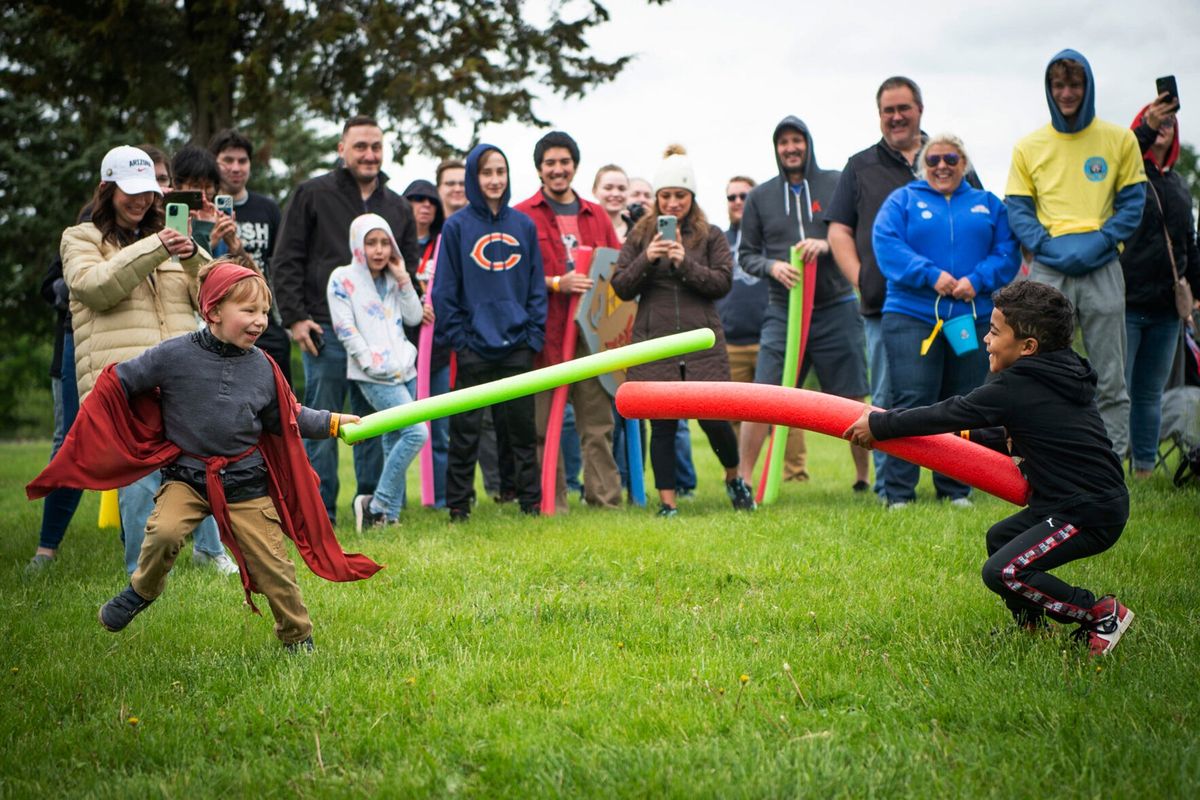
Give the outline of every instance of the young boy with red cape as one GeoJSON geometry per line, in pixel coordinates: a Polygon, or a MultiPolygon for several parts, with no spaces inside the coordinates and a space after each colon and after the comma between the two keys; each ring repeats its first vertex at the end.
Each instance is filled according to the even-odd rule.
{"type": "Polygon", "coordinates": [[[199,301],[207,328],[169,340],[128,361],[105,368],[79,413],[75,425],[54,460],[26,489],[33,500],[60,486],[104,490],[125,485],[161,468],[164,482],[149,520],[137,568],[126,588],[100,608],[100,623],[111,632],[120,631],[161,594],[184,539],[200,519],[211,513],[216,518],[222,541],[234,555],[240,568],[247,602],[257,614],[250,592],[265,594],[275,618],[275,633],[288,651],[313,650],[312,625],[281,538],[286,532],[313,573],[331,581],[367,579],[382,567],[365,556],[342,552],[319,496],[317,478],[308,461],[300,438],[336,437],[340,425],[358,417],[305,408],[297,402],[277,365],[254,344],[266,326],[271,293],[259,272],[219,260],[202,269],[199,301]]]}

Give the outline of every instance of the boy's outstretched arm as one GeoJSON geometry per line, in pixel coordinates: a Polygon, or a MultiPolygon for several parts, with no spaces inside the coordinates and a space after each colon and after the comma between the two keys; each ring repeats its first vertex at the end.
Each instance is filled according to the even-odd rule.
{"type": "Polygon", "coordinates": [[[872,449],[876,440],[871,431],[869,419],[872,413],[871,407],[864,404],[863,412],[857,420],[843,432],[842,437],[865,449],[872,449]]]}

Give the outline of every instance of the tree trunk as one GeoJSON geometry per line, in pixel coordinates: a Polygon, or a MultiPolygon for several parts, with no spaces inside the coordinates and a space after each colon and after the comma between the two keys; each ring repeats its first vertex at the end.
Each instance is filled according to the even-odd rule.
{"type": "Polygon", "coordinates": [[[192,110],[191,129],[191,142],[205,148],[213,134],[224,128],[233,127],[235,123],[234,107],[235,55],[242,43],[236,0],[188,0],[185,4],[185,28],[189,40],[183,45],[189,70],[186,76],[186,85],[192,110]]]}

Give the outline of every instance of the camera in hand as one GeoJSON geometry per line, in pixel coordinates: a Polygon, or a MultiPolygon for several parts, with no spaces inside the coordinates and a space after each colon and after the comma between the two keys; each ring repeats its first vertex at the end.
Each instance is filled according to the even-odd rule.
{"type": "Polygon", "coordinates": [[[646,212],[645,206],[638,204],[628,205],[624,216],[630,226],[636,224],[646,212]]]}

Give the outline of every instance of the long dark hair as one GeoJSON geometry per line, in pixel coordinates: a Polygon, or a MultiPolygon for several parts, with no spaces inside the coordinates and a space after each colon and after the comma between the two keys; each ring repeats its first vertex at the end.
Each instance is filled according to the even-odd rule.
{"type": "MultiPolygon", "coordinates": [[[[678,223],[681,243],[687,248],[697,249],[707,241],[709,225],[707,218],[693,195],[690,211],[678,223]]],[[[657,218],[661,215],[655,191],[654,199],[649,209],[638,221],[628,236],[638,242],[641,248],[647,247],[657,231],[657,218]]]]}
{"type": "Polygon", "coordinates": [[[90,202],[91,210],[91,222],[102,232],[102,241],[107,241],[121,247],[127,246],[148,235],[157,233],[164,227],[165,217],[164,209],[157,202],[152,202],[140,222],[136,231],[126,231],[119,226],[113,202],[117,188],[116,182],[101,182],[97,187],[90,202]]]}

